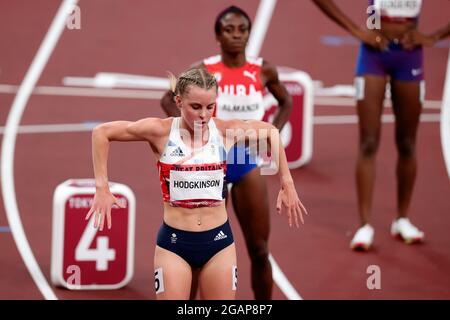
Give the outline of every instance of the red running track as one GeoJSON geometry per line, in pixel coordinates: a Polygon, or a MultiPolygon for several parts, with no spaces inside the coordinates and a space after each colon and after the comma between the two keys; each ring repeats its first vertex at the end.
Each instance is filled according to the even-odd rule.
{"type": "MultiPolygon", "coordinates": [[[[421,123],[418,139],[419,167],[416,187],[411,207],[411,217],[426,233],[428,240],[421,246],[408,246],[389,237],[389,227],[395,211],[395,150],[393,142],[393,124],[384,124],[382,144],[377,161],[378,171],[374,203],[375,251],[365,254],[349,251],[348,245],[357,223],[353,170],[357,144],[357,124],[322,124],[314,126],[314,149],[311,164],[292,171],[301,197],[310,212],[305,225],[299,230],[289,229],[284,218],[278,217],[273,209],[270,250],[288,279],[304,299],[450,299],[450,250],[449,183],[440,148],[439,123],[435,121],[421,123]],[[370,264],[381,267],[381,290],[367,290],[367,268],[370,264]]],[[[193,62],[218,52],[213,33],[213,23],[216,13],[227,5],[228,1],[153,1],[137,0],[131,5],[123,0],[80,1],[83,28],[64,32],[37,86],[60,86],[64,76],[91,77],[102,71],[158,76],[164,76],[167,69],[177,74],[193,62]]],[[[14,174],[18,207],[27,237],[41,269],[49,281],[50,274],[52,196],[55,187],[67,178],[92,177],[89,132],[22,134],[18,136],[15,153],[14,174]]],[[[351,84],[357,48],[354,44],[335,47],[325,46],[321,41],[323,35],[348,36],[326,18],[308,1],[283,0],[278,2],[261,52],[264,58],[276,64],[303,70],[326,85],[351,84]]],[[[154,299],[153,284],[153,256],[155,237],[162,218],[162,208],[154,158],[145,143],[114,144],[111,150],[109,167],[110,179],[131,186],[137,198],[136,242],[134,278],[124,289],[109,291],[71,291],[53,288],[59,299],[154,299]]],[[[57,9],[59,1],[49,0],[44,4],[22,0],[0,2],[0,36],[2,43],[0,54],[0,84],[20,85],[57,9]]],[[[134,120],[144,117],[163,115],[156,100],[40,95],[34,94],[28,103],[21,125],[75,123],[123,119],[134,120]]],[[[0,299],[42,299],[18,252],[11,233],[3,230],[0,234],[0,299]]],[[[449,45],[426,50],[427,100],[441,100],[449,45]]],[[[240,280],[237,299],[252,299],[248,259],[242,235],[233,213],[229,212],[238,248],[240,280]]],[[[447,0],[436,0],[425,4],[420,27],[429,32],[447,23],[450,4],[447,0]]],[[[366,2],[342,1],[341,6],[356,20],[363,24],[366,2]]],[[[353,107],[315,106],[315,115],[354,115],[353,107]]],[[[0,122],[4,125],[15,94],[0,92],[0,122]]],[[[274,177],[269,177],[270,202],[274,210],[277,185],[274,177]]],[[[240,4],[254,18],[259,1],[251,0],[240,4]]],[[[2,200],[0,204],[0,227],[8,227],[2,200]]],[[[274,288],[274,299],[287,299],[279,289],[274,288]]],[[[438,114],[440,110],[426,109],[423,113],[438,114]]]]}

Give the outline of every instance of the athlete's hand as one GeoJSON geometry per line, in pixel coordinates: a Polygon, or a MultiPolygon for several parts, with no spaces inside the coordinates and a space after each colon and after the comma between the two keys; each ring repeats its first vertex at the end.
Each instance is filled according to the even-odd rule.
{"type": "Polygon", "coordinates": [[[389,42],[389,40],[379,32],[375,30],[360,30],[362,31],[358,34],[358,38],[364,43],[372,47],[381,51],[383,51],[387,49],[389,42]]]}
{"type": "Polygon", "coordinates": [[[433,46],[437,39],[431,36],[427,36],[418,31],[419,30],[414,29],[409,31],[404,34],[401,40],[401,43],[405,49],[410,50],[411,50],[418,46],[433,46]]]}
{"type": "Polygon", "coordinates": [[[96,191],[92,206],[87,214],[85,219],[88,220],[94,213],[94,228],[99,228],[100,232],[103,230],[105,219],[106,215],[107,226],[110,230],[112,225],[111,216],[111,210],[114,204],[115,204],[121,208],[124,208],[124,205],[120,203],[114,195],[112,195],[108,188],[96,189],[96,191]]]}
{"type": "Polygon", "coordinates": [[[277,204],[277,211],[280,215],[286,210],[288,218],[289,224],[291,228],[294,220],[296,226],[299,228],[299,218],[301,222],[304,225],[303,213],[307,216],[307,211],[299,199],[295,187],[294,183],[292,181],[283,183],[282,187],[278,195],[277,204]]]}

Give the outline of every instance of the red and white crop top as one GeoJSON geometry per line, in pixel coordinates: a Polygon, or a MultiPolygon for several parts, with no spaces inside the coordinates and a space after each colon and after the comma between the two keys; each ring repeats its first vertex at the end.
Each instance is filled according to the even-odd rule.
{"type": "Polygon", "coordinates": [[[382,20],[397,22],[409,21],[418,19],[420,14],[422,4],[422,0],[369,0],[369,5],[373,5],[375,7],[376,11],[380,13],[382,20]]]}
{"type": "Polygon", "coordinates": [[[189,208],[208,207],[220,205],[224,199],[227,191],[225,182],[226,168],[226,153],[223,143],[223,139],[217,128],[213,119],[208,122],[209,134],[209,138],[207,143],[203,146],[196,149],[192,149],[185,145],[181,138],[180,131],[180,126],[181,118],[174,118],[172,122],[170,134],[164,150],[157,164],[159,172],[161,188],[164,202],[169,202],[171,206],[189,208]]]}
{"type": "Polygon", "coordinates": [[[265,112],[263,101],[263,92],[264,88],[260,77],[263,58],[253,58],[247,57],[246,62],[242,67],[236,68],[229,68],[223,63],[221,55],[217,55],[206,59],[202,61],[207,71],[214,75],[218,83],[218,97],[216,102],[215,117],[226,120],[234,119],[249,120],[262,120],[264,116],[265,112]]]}

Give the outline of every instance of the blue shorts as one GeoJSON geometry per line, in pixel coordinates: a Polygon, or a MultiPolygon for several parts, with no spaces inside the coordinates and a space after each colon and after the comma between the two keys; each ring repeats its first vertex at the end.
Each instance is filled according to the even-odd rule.
{"type": "Polygon", "coordinates": [[[203,266],[216,254],[223,249],[234,243],[233,235],[228,220],[222,225],[210,230],[197,232],[181,230],[171,227],[165,223],[163,223],[159,230],[157,237],[157,245],[176,254],[186,261],[191,267],[198,268],[203,266]]]}
{"type": "Polygon", "coordinates": [[[252,170],[257,167],[257,158],[255,155],[251,155],[248,147],[242,146],[235,144],[229,151],[227,155],[227,164],[226,183],[235,183],[252,170]]]}
{"type": "Polygon", "coordinates": [[[356,76],[372,75],[385,76],[389,75],[393,80],[406,81],[421,81],[424,79],[423,58],[423,51],[422,47],[418,47],[412,50],[407,50],[403,49],[402,45],[394,42],[390,42],[386,51],[381,51],[365,44],[361,44],[356,69],[356,76]]]}

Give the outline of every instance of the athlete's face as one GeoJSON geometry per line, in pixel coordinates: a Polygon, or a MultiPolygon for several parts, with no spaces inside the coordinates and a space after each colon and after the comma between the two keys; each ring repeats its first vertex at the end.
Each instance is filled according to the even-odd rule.
{"type": "Polygon", "coordinates": [[[183,120],[190,130],[198,129],[205,130],[209,121],[213,115],[217,96],[215,87],[207,90],[191,84],[187,89],[189,89],[181,96],[176,96],[176,104],[180,109],[183,120]]]}
{"type": "Polygon", "coordinates": [[[233,13],[229,13],[222,18],[221,23],[220,34],[215,37],[219,42],[223,51],[231,53],[238,53],[245,52],[245,48],[247,44],[249,37],[250,32],[249,27],[249,21],[242,15],[233,13]]]}

